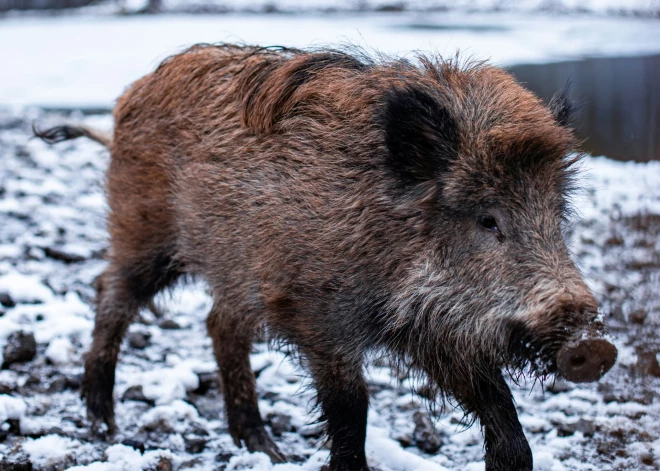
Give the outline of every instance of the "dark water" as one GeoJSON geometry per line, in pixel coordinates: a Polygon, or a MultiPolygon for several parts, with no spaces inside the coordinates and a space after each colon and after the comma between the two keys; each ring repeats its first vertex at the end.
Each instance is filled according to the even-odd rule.
{"type": "Polygon", "coordinates": [[[570,78],[572,96],[581,105],[575,123],[580,137],[585,138],[584,149],[595,155],[605,155],[614,159],[639,161],[660,160],[660,55],[643,57],[588,59],[550,64],[513,66],[509,69],[519,80],[536,93],[547,100],[558,90],[564,87],[570,78]]]}

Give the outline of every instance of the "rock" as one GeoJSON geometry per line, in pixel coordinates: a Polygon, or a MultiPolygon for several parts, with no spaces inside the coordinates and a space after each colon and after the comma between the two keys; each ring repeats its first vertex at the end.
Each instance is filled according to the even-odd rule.
{"type": "Polygon", "coordinates": [[[11,456],[11,455],[3,457],[0,461],[0,471],[33,471],[33,466],[29,459],[25,454],[21,453],[20,455],[16,456],[17,455],[11,456]]]}
{"type": "Polygon", "coordinates": [[[50,247],[44,247],[43,250],[45,255],[50,258],[56,260],[61,261],[67,264],[75,263],[83,261],[87,258],[79,254],[73,253],[62,248],[50,247]]]}
{"type": "Polygon", "coordinates": [[[48,387],[47,391],[50,393],[58,393],[62,392],[68,388],[69,384],[67,377],[63,375],[56,375],[51,381],[48,387]]]}
{"type": "Polygon", "coordinates": [[[412,446],[414,441],[413,440],[412,436],[409,434],[403,434],[405,435],[398,436],[396,439],[399,443],[404,448],[412,446]]]}
{"type": "Polygon", "coordinates": [[[199,387],[192,392],[200,395],[204,395],[211,389],[215,390],[219,390],[219,382],[217,372],[211,373],[198,373],[199,383],[199,387]]]}
{"type": "Polygon", "coordinates": [[[33,333],[28,333],[21,331],[13,332],[8,338],[7,343],[4,349],[4,368],[14,363],[31,361],[36,356],[37,350],[37,345],[33,333]]]}
{"type": "Polygon", "coordinates": [[[276,437],[280,437],[282,433],[294,431],[294,428],[291,423],[291,417],[280,413],[272,413],[267,415],[267,422],[270,426],[273,434],[276,437]]]}
{"type": "Polygon", "coordinates": [[[413,434],[413,438],[417,447],[424,452],[430,454],[436,453],[442,445],[442,440],[436,431],[431,421],[426,413],[418,411],[413,414],[413,420],[415,424],[415,428],[413,434]]]}
{"type": "Polygon", "coordinates": [[[82,382],[82,374],[73,374],[69,376],[67,376],[67,384],[70,389],[74,390],[78,390],[81,388],[82,382]]]}
{"type": "Polygon", "coordinates": [[[4,292],[0,292],[0,304],[5,307],[10,308],[11,308],[15,307],[16,303],[13,299],[8,293],[4,292]]]}
{"type": "Polygon", "coordinates": [[[128,342],[131,347],[137,349],[141,350],[147,347],[149,343],[151,335],[145,332],[131,332],[128,336],[128,342]]]}
{"type": "Polygon", "coordinates": [[[153,406],[156,403],[152,400],[147,398],[144,394],[143,389],[141,385],[135,385],[137,386],[132,386],[127,389],[123,394],[121,400],[124,401],[130,400],[134,401],[143,402],[153,406]]]}
{"type": "Polygon", "coordinates": [[[656,352],[642,352],[637,354],[638,358],[635,367],[635,371],[639,374],[643,376],[649,376],[660,377],[660,365],[658,361],[656,352]]]}
{"type": "Polygon", "coordinates": [[[653,466],[655,463],[654,454],[650,451],[640,454],[640,462],[648,466],[653,466]]]}
{"type": "Polygon", "coordinates": [[[176,330],[181,329],[181,327],[177,322],[172,319],[164,319],[159,325],[161,329],[170,330],[176,330]]]}
{"type": "Polygon", "coordinates": [[[228,452],[219,452],[215,457],[215,461],[219,463],[228,463],[230,459],[234,456],[232,453],[228,452]]]}
{"type": "Polygon", "coordinates": [[[140,451],[140,453],[144,453],[145,449],[145,445],[143,441],[134,439],[126,439],[121,442],[121,444],[132,448],[138,451],[140,451]]]}
{"type": "Polygon", "coordinates": [[[630,313],[628,317],[630,322],[636,324],[644,324],[645,321],[647,317],[647,312],[643,309],[638,309],[630,313]]]}
{"type": "Polygon", "coordinates": [[[579,431],[586,437],[590,437],[594,435],[595,431],[595,426],[593,421],[581,418],[575,422],[569,423],[562,423],[557,426],[558,431],[558,435],[563,437],[570,436],[579,431]]]}
{"type": "Polygon", "coordinates": [[[187,453],[196,454],[201,452],[205,449],[208,439],[195,436],[190,437],[184,437],[185,448],[187,453]]]}
{"type": "Polygon", "coordinates": [[[155,466],[150,466],[144,469],[147,471],[173,471],[173,465],[171,459],[165,456],[161,456],[155,466]]]}
{"type": "Polygon", "coordinates": [[[195,458],[193,459],[187,460],[181,463],[178,468],[179,470],[190,469],[200,469],[202,468],[204,463],[203,459],[199,458],[195,458]]]}
{"type": "Polygon", "coordinates": [[[209,395],[203,396],[195,396],[190,398],[191,402],[198,412],[200,416],[207,420],[216,420],[220,417],[223,407],[223,398],[218,395],[209,395]]]}

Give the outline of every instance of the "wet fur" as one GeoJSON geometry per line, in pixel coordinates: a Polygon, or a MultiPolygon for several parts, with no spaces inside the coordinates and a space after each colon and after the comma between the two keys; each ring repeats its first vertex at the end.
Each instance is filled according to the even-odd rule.
{"type": "Polygon", "coordinates": [[[229,429],[236,443],[269,453],[275,462],[283,458],[265,430],[259,414],[248,357],[255,332],[264,326],[269,334],[294,347],[311,373],[332,444],[330,469],[367,469],[364,447],[368,394],[362,371],[365,353],[378,349],[428,378],[441,394],[451,396],[485,428],[487,470],[532,470],[532,457],[500,369],[540,365],[540,375],[552,370],[553,356],[568,334],[580,326],[597,307],[568,254],[560,232],[575,159],[566,157],[577,145],[569,126],[570,101],[559,95],[549,108],[505,72],[483,63],[420,56],[411,61],[329,50],[315,51],[200,45],[165,61],[156,71],[136,82],[117,102],[107,187],[109,201],[110,265],[102,279],[93,347],[87,358],[83,391],[92,421],[112,423],[112,387],[120,341],[139,308],[184,273],[202,275],[213,289],[214,307],[208,319],[228,410],[229,429]],[[475,215],[494,207],[515,217],[508,232],[520,249],[506,249],[475,229],[475,215]]]}

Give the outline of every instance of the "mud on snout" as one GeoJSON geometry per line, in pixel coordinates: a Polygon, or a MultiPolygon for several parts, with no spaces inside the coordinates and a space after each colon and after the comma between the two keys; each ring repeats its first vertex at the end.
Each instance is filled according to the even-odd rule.
{"type": "Polygon", "coordinates": [[[615,364],[618,352],[615,346],[605,338],[604,324],[590,316],[591,321],[584,323],[585,316],[576,314],[570,317],[551,316],[542,323],[531,326],[518,322],[512,323],[509,345],[515,367],[524,367],[529,366],[535,375],[542,376],[553,374],[570,381],[578,383],[595,382],[604,376],[615,364]]]}

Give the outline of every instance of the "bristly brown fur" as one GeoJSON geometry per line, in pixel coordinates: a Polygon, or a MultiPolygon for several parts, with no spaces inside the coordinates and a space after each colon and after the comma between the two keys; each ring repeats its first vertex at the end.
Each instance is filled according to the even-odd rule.
{"type": "Polygon", "coordinates": [[[367,470],[364,448],[368,393],[362,370],[366,352],[382,350],[429,378],[442,394],[450,395],[485,428],[487,470],[531,470],[532,458],[500,369],[530,366],[542,376],[552,370],[555,352],[575,330],[588,323],[598,306],[567,253],[561,232],[574,160],[566,157],[577,146],[561,104],[554,103],[555,114],[505,72],[489,65],[420,55],[412,60],[380,58],[334,50],[305,51],[228,45],[198,45],[164,62],[157,70],[136,82],[117,102],[111,164],[107,176],[111,254],[99,300],[93,347],[87,358],[84,390],[91,419],[112,424],[112,387],[120,341],[139,308],[185,273],[203,276],[211,286],[215,303],[207,323],[222,376],[230,432],[237,444],[268,453],[275,462],[284,458],[266,432],[258,410],[248,355],[256,331],[265,325],[269,334],[294,347],[310,370],[332,444],[330,467],[334,470],[367,470]],[[484,214],[497,219],[498,228],[483,222],[484,214]]]}

